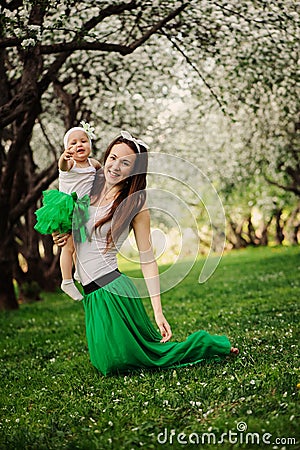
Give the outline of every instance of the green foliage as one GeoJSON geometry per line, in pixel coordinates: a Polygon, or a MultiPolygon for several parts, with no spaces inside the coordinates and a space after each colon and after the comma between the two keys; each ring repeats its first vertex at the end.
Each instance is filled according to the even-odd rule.
{"type": "Polygon", "coordinates": [[[21,287],[22,293],[26,298],[31,299],[40,299],[41,288],[37,282],[35,281],[31,281],[23,283],[21,287]]]}
{"type": "MultiPolygon", "coordinates": [[[[237,358],[213,363],[205,363],[175,370],[153,371],[139,371],[128,375],[103,377],[91,367],[85,339],[83,309],[81,304],[70,300],[64,294],[46,294],[42,303],[22,305],[20,311],[0,313],[1,350],[0,433],[0,448],[8,450],[31,449],[86,449],[124,449],[195,448],[195,445],[181,445],[173,437],[173,443],[162,445],[157,442],[158,435],[168,429],[168,439],[173,428],[178,433],[214,433],[218,439],[222,433],[237,432],[238,423],[245,422],[248,433],[272,434],[271,443],[277,438],[300,438],[297,423],[299,416],[297,385],[299,381],[299,331],[297,315],[300,288],[299,275],[299,248],[278,248],[274,247],[233,252],[223,257],[220,265],[211,279],[203,285],[196,283],[203,260],[199,260],[187,278],[175,288],[163,296],[165,313],[173,327],[174,339],[180,340],[200,328],[219,334],[227,334],[234,345],[239,345],[240,354],[237,358]]],[[[244,448],[252,449],[257,446],[245,442],[246,433],[238,433],[239,443],[234,445],[228,440],[218,446],[223,449],[244,448]]],[[[289,449],[297,446],[284,444],[279,445],[262,445],[258,448],[289,449]]],[[[217,444],[208,445],[207,441],[201,448],[217,448],[217,444]]],[[[146,307],[150,313],[150,305],[145,301],[146,307]]]]}

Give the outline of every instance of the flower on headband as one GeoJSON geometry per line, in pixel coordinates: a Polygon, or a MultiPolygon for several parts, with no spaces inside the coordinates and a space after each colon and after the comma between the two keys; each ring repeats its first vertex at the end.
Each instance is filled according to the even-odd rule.
{"type": "Polygon", "coordinates": [[[84,121],[81,121],[80,124],[90,139],[95,139],[96,137],[96,135],[94,133],[95,128],[93,127],[88,123],[84,121]]]}

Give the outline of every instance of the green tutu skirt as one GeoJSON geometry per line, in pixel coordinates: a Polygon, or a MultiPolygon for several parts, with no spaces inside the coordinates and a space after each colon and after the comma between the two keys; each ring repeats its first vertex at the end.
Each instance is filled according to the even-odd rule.
{"type": "Polygon", "coordinates": [[[125,373],[135,369],[148,368],[169,368],[190,365],[208,359],[214,359],[228,355],[231,347],[229,340],[226,336],[211,335],[201,330],[190,335],[185,341],[160,343],[162,337],[152,324],[134,285],[126,275],[123,274],[107,285],[85,296],[83,302],[85,311],[86,333],[91,362],[103,375],[118,373],[125,373]]]}
{"type": "Polygon", "coordinates": [[[88,194],[79,199],[76,193],[68,194],[55,190],[43,191],[43,206],[36,211],[35,212],[37,222],[34,228],[42,234],[50,234],[56,231],[63,233],[72,232],[75,242],[84,242],[86,239],[86,232],[85,225],[89,218],[89,208],[90,200],[88,194]]]}

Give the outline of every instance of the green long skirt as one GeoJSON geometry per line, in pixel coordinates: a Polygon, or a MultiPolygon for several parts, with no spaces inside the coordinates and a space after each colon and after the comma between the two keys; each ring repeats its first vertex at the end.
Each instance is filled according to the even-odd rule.
{"type": "Polygon", "coordinates": [[[162,337],[152,324],[146,312],[135,286],[127,276],[123,274],[107,285],[85,296],[83,302],[85,311],[86,333],[91,362],[103,375],[122,373],[141,368],[167,368],[183,366],[199,362],[205,359],[213,359],[228,355],[231,347],[230,343],[226,336],[211,335],[205,331],[201,330],[190,335],[185,341],[160,343],[162,337]]]}

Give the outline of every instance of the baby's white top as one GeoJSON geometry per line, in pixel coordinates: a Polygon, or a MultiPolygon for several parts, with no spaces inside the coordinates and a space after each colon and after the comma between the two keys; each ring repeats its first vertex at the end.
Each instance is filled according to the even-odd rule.
{"type": "Polygon", "coordinates": [[[59,191],[69,194],[73,192],[77,193],[78,198],[80,198],[87,194],[89,195],[95,178],[96,170],[92,164],[90,158],[88,160],[89,166],[84,168],[77,167],[75,160],[73,166],[69,171],[63,171],[59,169],[59,191]]]}
{"type": "Polygon", "coordinates": [[[104,206],[90,206],[89,210],[90,214],[90,218],[86,225],[88,237],[85,243],[76,243],[76,268],[75,279],[79,280],[82,285],[86,285],[100,277],[116,269],[117,269],[117,253],[129,234],[129,229],[124,230],[114,247],[109,249],[106,253],[104,251],[106,247],[106,235],[112,223],[110,222],[105,223],[101,228],[94,231],[94,225],[99,219],[107,215],[108,212],[112,205],[112,203],[104,206]]]}

